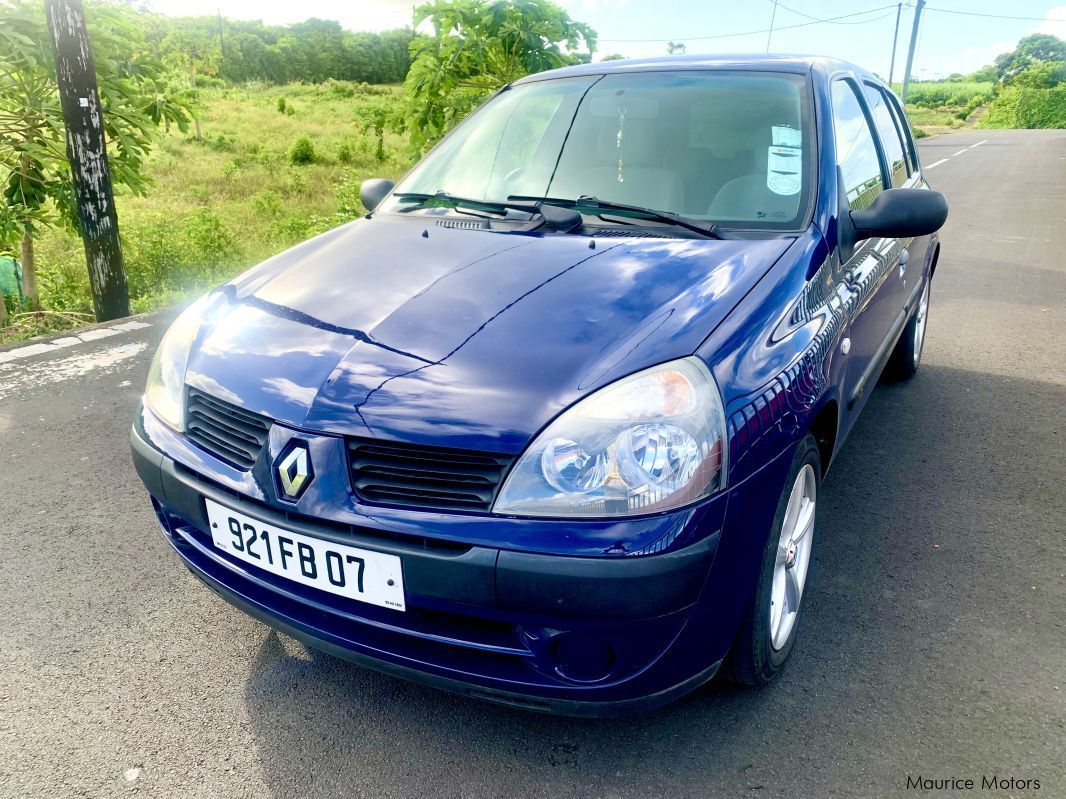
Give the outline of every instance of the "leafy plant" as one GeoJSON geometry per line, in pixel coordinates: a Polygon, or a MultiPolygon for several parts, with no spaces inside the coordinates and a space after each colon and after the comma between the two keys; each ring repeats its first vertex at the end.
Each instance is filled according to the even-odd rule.
{"type": "Polygon", "coordinates": [[[316,159],[316,152],[313,144],[310,138],[306,136],[301,136],[294,142],[289,151],[289,158],[290,162],[296,165],[306,165],[314,163],[316,159]]]}
{"type": "Polygon", "coordinates": [[[434,0],[415,9],[413,24],[416,28],[429,20],[435,35],[415,39],[411,44],[412,63],[404,84],[406,99],[402,125],[410,132],[413,145],[421,151],[431,145],[495,90],[525,75],[581,61],[578,51],[586,48],[590,57],[595,47],[596,34],[588,25],[572,20],[567,12],[547,0],[434,0]]]}

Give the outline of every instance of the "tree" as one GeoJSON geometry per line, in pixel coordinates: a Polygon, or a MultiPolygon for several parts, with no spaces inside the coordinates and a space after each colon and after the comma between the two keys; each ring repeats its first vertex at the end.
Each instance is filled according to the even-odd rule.
{"type": "Polygon", "coordinates": [[[413,27],[429,19],[435,35],[415,38],[411,44],[412,63],[405,82],[405,101],[403,124],[410,132],[412,143],[418,149],[426,149],[494,91],[523,76],[573,63],[572,55],[584,48],[591,55],[595,48],[596,34],[588,25],[572,20],[565,11],[547,0],[434,0],[415,9],[413,27]]]}
{"type": "Polygon", "coordinates": [[[682,42],[676,42],[670,41],[667,45],[668,55],[684,55],[686,52],[686,45],[682,42]]]}
{"type": "Polygon", "coordinates": [[[1066,62],[1060,61],[1042,61],[1044,62],[1033,63],[1013,76],[1010,81],[1010,85],[1038,89],[1051,88],[1066,81],[1066,62]]]}
{"type": "MultiPolygon", "coordinates": [[[[0,249],[21,252],[24,294],[32,308],[39,308],[33,242],[39,228],[67,224],[78,228],[76,204],[66,145],[65,129],[44,7],[42,0],[14,0],[0,16],[0,177],[3,183],[3,198],[0,207],[0,249]]],[[[168,84],[166,69],[146,52],[140,28],[131,20],[130,11],[114,5],[92,5],[88,20],[112,181],[140,194],[150,185],[143,171],[156,126],[176,123],[184,129],[189,119],[187,98],[168,84]]]]}
{"type": "Polygon", "coordinates": [[[627,56],[617,53],[612,53],[603,57],[600,61],[605,61],[626,60],[627,56]]]}
{"type": "Polygon", "coordinates": [[[1036,63],[1062,61],[1066,61],[1066,42],[1056,36],[1048,34],[1035,33],[1022,38],[1012,52],[999,55],[994,62],[1000,82],[1008,83],[1017,74],[1036,63]]]}

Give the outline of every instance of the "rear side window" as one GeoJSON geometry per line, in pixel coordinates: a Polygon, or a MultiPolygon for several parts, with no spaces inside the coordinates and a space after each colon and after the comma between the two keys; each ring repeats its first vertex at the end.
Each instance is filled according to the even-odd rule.
{"type": "Polygon", "coordinates": [[[869,108],[883,145],[890,172],[892,187],[900,187],[905,184],[909,176],[908,166],[905,159],[903,142],[885,97],[879,89],[866,83],[864,87],[869,108]]]}
{"type": "Polygon", "coordinates": [[[849,81],[839,80],[832,83],[832,103],[837,162],[841,170],[845,189],[850,208],[857,210],[866,209],[884,189],[880,163],[874,137],[853,86],[849,81]]]}
{"type": "Polygon", "coordinates": [[[898,101],[891,93],[885,92],[889,107],[898,126],[903,138],[907,159],[912,173],[918,172],[918,162],[913,140],[910,132],[909,123],[906,118],[901,109],[898,101]]]}

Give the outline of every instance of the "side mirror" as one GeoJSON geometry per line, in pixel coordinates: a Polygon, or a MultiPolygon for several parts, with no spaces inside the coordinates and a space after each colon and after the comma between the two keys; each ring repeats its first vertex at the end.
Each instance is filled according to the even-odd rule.
{"type": "Polygon", "coordinates": [[[369,179],[362,183],[360,189],[360,200],[369,213],[373,211],[389,193],[394,188],[394,184],[391,180],[385,179],[369,179]]]}
{"type": "Polygon", "coordinates": [[[858,211],[851,211],[850,215],[856,241],[876,237],[908,238],[932,234],[942,227],[948,215],[948,204],[943,194],[929,189],[897,188],[883,191],[868,208],[858,211]]]}

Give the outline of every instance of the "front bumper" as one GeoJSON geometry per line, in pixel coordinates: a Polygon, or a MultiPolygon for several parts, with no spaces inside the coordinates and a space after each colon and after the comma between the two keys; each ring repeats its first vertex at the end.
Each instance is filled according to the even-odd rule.
{"type": "Polygon", "coordinates": [[[386,672],[488,700],[571,715],[607,715],[635,712],[664,704],[711,678],[728,648],[741,604],[720,598],[711,613],[707,597],[729,587],[745,569],[729,569],[726,579],[705,590],[723,530],[704,531],[692,545],[655,555],[636,557],[567,557],[423,539],[282,512],[229,489],[163,454],[135,425],[130,442],[137,471],[152,496],[159,522],[173,548],[197,577],[235,606],[309,645],[386,672]],[[278,526],[342,543],[398,555],[402,560],[408,612],[376,607],[303,587],[231,558],[211,545],[203,498],[207,497],[278,526]]]}

